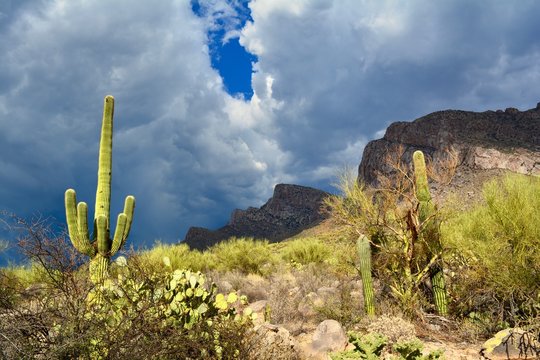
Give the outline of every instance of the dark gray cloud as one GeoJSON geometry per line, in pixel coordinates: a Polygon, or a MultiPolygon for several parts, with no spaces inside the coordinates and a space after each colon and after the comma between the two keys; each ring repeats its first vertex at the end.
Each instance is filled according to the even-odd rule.
{"type": "MultiPolygon", "coordinates": [[[[271,113],[279,126],[278,139],[283,149],[294,154],[294,166],[300,178],[307,178],[318,168],[337,168],[329,163],[348,146],[355,146],[360,151],[364,143],[357,140],[371,137],[391,121],[410,120],[436,110],[451,108],[483,110],[514,106],[522,108],[532,108],[540,98],[539,80],[540,26],[534,15],[540,12],[540,4],[531,0],[518,5],[510,2],[460,1],[330,1],[293,1],[258,0],[250,3],[253,21],[242,30],[241,43],[258,56],[257,72],[252,80],[258,94],[267,92],[267,78],[273,78],[271,100],[282,105],[271,113]]],[[[359,161],[360,152],[345,161],[359,161]]]]}
{"type": "Polygon", "coordinates": [[[328,187],[343,165],[357,166],[364,144],[394,120],[411,120],[432,111],[449,108],[484,110],[513,106],[523,109],[533,107],[540,98],[540,40],[540,24],[536,19],[540,6],[536,1],[508,2],[461,1],[253,0],[250,5],[253,22],[237,32],[239,1],[201,0],[207,18],[194,15],[188,1],[135,2],[126,0],[100,1],[29,0],[24,2],[2,2],[0,17],[0,208],[26,216],[36,212],[55,215],[63,222],[63,193],[68,186],[76,188],[79,198],[94,206],[98,141],[103,97],[108,93],[116,97],[113,184],[113,212],[119,212],[125,195],[132,193],[138,198],[132,240],[135,245],[159,240],[174,241],[182,238],[189,225],[220,226],[233,208],[262,204],[271,193],[273,185],[281,181],[328,187]],[[225,24],[225,40],[238,35],[242,44],[258,57],[252,83],[256,95],[248,102],[225,93],[222,80],[210,64],[207,33],[219,24],[225,24]]]}
{"type": "Polygon", "coordinates": [[[97,155],[103,97],[108,93],[116,97],[112,212],[119,212],[125,195],[132,193],[138,198],[132,238],[135,244],[150,243],[156,239],[172,241],[181,239],[189,225],[217,226],[223,222],[232,208],[262,202],[268,197],[274,184],[288,177],[281,174],[279,159],[283,156],[276,142],[264,133],[264,124],[254,124],[251,114],[232,117],[231,113],[244,112],[248,105],[225,94],[220,76],[211,68],[208,53],[205,22],[193,14],[188,2],[164,1],[151,5],[130,1],[57,1],[29,3],[24,10],[9,14],[0,45],[0,80],[0,150],[1,154],[0,187],[0,207],[24,216],[37,212],[56,215],[63,222],[63,192],[69,187],[76,188],[79,198],[93,206],[95,194],[97,155]]]}

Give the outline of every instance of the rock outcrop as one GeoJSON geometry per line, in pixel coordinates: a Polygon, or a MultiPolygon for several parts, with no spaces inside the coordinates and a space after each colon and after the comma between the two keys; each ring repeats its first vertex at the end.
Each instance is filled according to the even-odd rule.
{"type": "Polygon", "coordinates": [[[512,171],[518,173],[540,175],[540,102],[536,108],[521,112],[514,108],[494,111],[476,112],[449,110],[436,112],[410,122],[397,122],[390,125],[382,139],[371,141],[365,148],[359,170],[359,179],[368,184],[375,185],[379,182],[381,174],[389,174],[392,170],[387,161],[389,155],[397,153],[400,146],[403,154],[400,160],[409,163],[414,150],[422,150],[428,157],[437,162],[448,157],[448,150],[455,151],[457,184],[463,186],[472,184],[471,188],[477,188],[478,182],[476,178],[486,178],[504,171],[512,171]]]}
{"type": "Polygon", "coordinates": [[[192,227],[188,230],[184,242],[192,248],[203,249],[234,236],[241,237],[265,238],[271,241],[279,241],[294,235],[307,228],[317,224],[329,216],[321,209],[324,199],[329,193],[316,189],[299,185],[279,184],[275,186],[273,196],[260,208],[251,207],[245,210],[237,209],[232,212],[229,223],[220,229],[213,230],[197,227],[192,227]]]}

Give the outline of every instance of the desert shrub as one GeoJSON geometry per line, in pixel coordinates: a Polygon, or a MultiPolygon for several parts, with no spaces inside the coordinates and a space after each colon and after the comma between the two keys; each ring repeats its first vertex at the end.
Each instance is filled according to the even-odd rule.
{"type": "Polygon", "coordinates": [[[205,286],[203,274],[172,269],[168,274],[158,273],[144,274],[135,269],[126,268],[118,278],[108,280],[101,288],[92,290],[90,299],[84,294],[72,294],[74,298],[67,302],[82,301],[78,313],[73,313],[66,308],[59,294],[54,295],[54,289],[33,299],[27,306],[19,306],[0,313],[0,355],[7,359],[32,358],[41,354],[51,358],[96,358],[119,359],[144,358],[228,359],[245,358],[248,352],[245,337],[249,327],[249,318],[236,316],[232,306],[241,300],[233,293],[228,295],[218,294],[213,286],[205,286]]]}
{"type": "Polygon", "coordinates": [[[495,318],[490,321],[497,324],[506,321],[515,322],[520,316],[533,317],[538,313],[533,306],[539,302],[540,284],[540,255],[537,250],[540,246],[540,178],[521,175],[511,175],[488,182],[483,189],[484,202],[452,219],[443,228],[443,233],[446,244],[456,252],[453,261],[453,274],[456,278],[454,291],[456,297],[461,299],[458,310],[466,315],[472,311],[485,316],[485,310],[490,308],[495,318]]]}
{"type": "Polygon", "coordinates": [[[207,275],[218,287],[219,291],[227,292],[235,289],[240,294],[245,295],[250,302],[267,299],[271,287],[269,279],[257,274],[247,274],[236,271],[226,272],[210,271],[207,275]]]}
{"type": "Polygon", "coordinates": [[[428,307],[428,301],[435,298],[426,284],[432,274],[439,273],[441,261],[445,251],[440,245],[437,229],[438,213],[434,210],[430,217],[430,221],[421,221],[422,215],[420,211],[422,207],[410,169],[400,160],[391,164],[395,172],[395,177],[383,179],[379,188],[370,188],[358,182],[354,174],[344,174],[339,185],[342,195],[331,196],[325,202],[331,209],[334,220],[344,225],[349,229],[351,244],[360,236],[367,236],[371,246],[372,274],[384,285],[384,293],[390,295],[403,312],[411,316],[428,307]]]}
{"type": "Polygon", "coordinates": [[[213,258],[215,265],[215,269],[219,271],[231,271],[236,270],[245,273],[263,274],[268,267],[272,265],[274,261],[272,253],[270,249],[268,241],[264,240],[256,240],[252,238],[232,238],[226,241],[221,242],[211,247],[208,251],[213,258]]]}
{"type": "Polygon", "coordinates": [[[155,271],[159,271],[165,269],[162,259],[165,257],[169,258],[170,266],[176,269],[189,269],[195,271],[206,271],[215,267],[212,256],[211,258],[208,253],[190,249],[187,244],[164,244],[160,242],[156,242],[152,248],[134,255],[138,257],[141,262],[155,271]]]}
{"type": "MultiPolygon", "coordinates": [[[[0,303],[0,358],[13,359],[23,359],[49,355],[53,358],[61,358],[53,349],[59,341],[66,344],[59,338],[54,330],[55,325],[59,323],[74,323],[70,320],[82,316],[86,295],[89,289],[86,278],[78,269],[84,261],[69,244],[69,240],[62,234],[56,234],[46,220],[40,219],[29,221],[12,216],[10,220],[10,229],[18,235],[20,248],[32,265],[28,268],[18,267],[4,270],[4,274],[16,283],[11,289],[17,301],[10,304],[0,303]]],[[[79,333],[80,325],[73,325],[74,333],[79,333]]]]}
{"type": "Polygon", "coordinates": [[[8,272],[3,269],[0,269],[0,309],[7,309],[12,308],[16,301],[18,297],[19,291],[21,287],[17,278],[8,272]]]}
{"type": "Polygon", "coordinates": [[[78,270],[81,263],[75,262],[65,238],[44,230],[41,224],[32,224],[21,241],[32,260],[43,266],[46,281],[35,291],[30,292],[16,288],[15,295],[19,300],[13,303],[0,302],[0,359],[24,359],[43,358],[66,359],[76,358],[85,359],[105,358],[112,359],[152,358],[161,359],[181,358],[190,359],[225,359],[248,358],[249,347],[245,339],[250,319],[243,317],[237,318],[232,309],[232,303],[241,301],[233,294],[227,296],[219,295],[211,284],[205,284],[203,274],[190,271],[174,271],[169,267],[164,271],[154,272],[137,261],[136,257],[129,260],[129,266],[114,263],[110,273],[116,275],[97,289],[88,281],[86,269],[78,270]]]}
{"type": "Polygon", "coordinates": [[[331,296],[326,298],[323,304],[319,306],[315,306],[315,310],[322,315],[322,319],[332,319],[337,321],[346,328],[350,328],[361,321],[363,317],[363,300],[361,297],[359,289],[353,286],[354,282],[349,279],[341,279],[340,283],[335,289],[336,291],[331,296]],[[352,296],[356,293],[359,296],[352,296]]]}
{"type": "Polygon", "coordinates": [[[306,265],[311,263],[320,264],[328,261],[332,254],[332,248],[328,245],[316,238],[300,238],[287,242],[286,246],[281,251],[281,256],[285,261],[294,265],[306,265]]]}
{"type": "Polygon", "coordinates": [[[92,295],[100,300],[89,308],[84,318],[91,323],[101,324],[98,331],[94,330],[93,335],[87,346],[94,353],[104,357],[114,353],[134,356],[134,346],[144,352],[150,345],[155,347],[158,340],[164,345],[153,349],[153,356],[169,356],[173,354],[182,358],[238,358],[240,354],[239,338],[231,345],[230,339],[228,324],[236,333],[241,329],[236,325],[247,324],[249,318],[237,317],[235,324],[235,312],[232,305],[240,301],[235,292],[224,295],[217,292],[215,286],[205,283],[205,275],[187,270],[171,270],[164,274],[151,273],[141,277],[126,267],[124,272],[119,274],[117,279],[108,281],[92,295]],[[178,339],[183,344],[175,344],[178,339]],[[151,329],[152,335],[146,336],[151,329]]]}
{"type": "Polygon", "coordinates": [[[406,320],[400,317],[383,315],[373,320],[367,327],[367,332],[378,333],[385,336],[388,340],[389,344],[393,344],[399,342],[411,340],[415,338],[415,328],[413,324],[406,320]]]}

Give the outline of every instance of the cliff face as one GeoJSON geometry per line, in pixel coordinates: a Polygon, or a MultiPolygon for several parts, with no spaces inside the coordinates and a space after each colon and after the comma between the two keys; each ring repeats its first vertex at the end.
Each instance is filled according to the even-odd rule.
{"type": "Polygon", "coordinates": [[[323,191],[298,185],[278,184],[274,190],[273,196],[260,208],[251,207],[245,210],[236,209],[232,213],[229,223],[220,229],[212,230],[197,227],[193,227],[188,230],[184,241],[192,248],[203,249],[233,236],[263,238],[273,241],[278,241],[294,235],[305,229],[318,223],[328,216],[321,210],[323,200],[328,194],[323,191]]]}
{"type": "Polygon", "coordinates": [[[433,113],[410,122],[397,122],[390,125],[382,139],[371,141],[365,148],[359,168],[359,179],[370,185],[377,185],[379,173],[388,174],[391,170],[386,161],[387,156],[401,147],[404,151],[402,160],[409,163],[414,150],[421,150],[430,158],[436,161],[446,158],[449,149],[453,149],[457,156],[456,180],[452,183],[462,186],[473,183],[479,178],[484,178],[507,170],[519,173],[540,175],[540,102],[536,108],[521,112],[514,108],[509,108],[504,111],[471,112],[450,110],[433,113]]]}

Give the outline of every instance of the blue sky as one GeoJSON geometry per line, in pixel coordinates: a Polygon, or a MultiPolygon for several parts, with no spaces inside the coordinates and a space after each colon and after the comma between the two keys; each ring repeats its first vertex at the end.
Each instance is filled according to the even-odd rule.
{"type": "Polygon", "coordinates": [[[116,97],[112,213],[119,213],[125,196],[132,193],[138,200],[129,246],[149,246],[156,240],[174,242],[183,238],[189,226],[219,227],[226,222],[232,209],[259,206],[270,197],[274,184],[288,182],[328,189],[343,166],[357,167],[366,141],[379,137],[390,122],[410,120],[440,109],[493,110],[512,106],[523,110],[534,107],[540,99],[540,47],[540,2],[524,0],[519,2],[471,0],[439,1],[291,0],[198,0],[163,0],[156,2],[121,0],[0,0],[0,208],[27,218],[35,214],[54,217],[60,224],[64,222],[63,195],[66,188],[75,187],[79,199],[94,204],[98,145],[103,96],[111,94],[116,97]]]}

